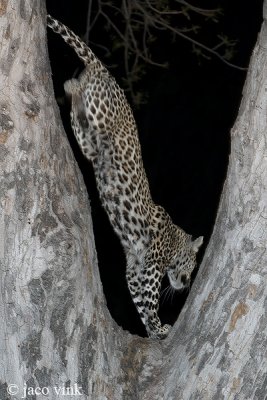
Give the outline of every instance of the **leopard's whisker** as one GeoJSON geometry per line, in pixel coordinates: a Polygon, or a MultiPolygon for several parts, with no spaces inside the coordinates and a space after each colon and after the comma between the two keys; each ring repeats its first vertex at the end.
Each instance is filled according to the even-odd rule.
{"type": "Polygon", "coordinates": [[[169,285],[161,292],[162,302],[163,304],[168,299],[170,295],[171,285],[169,285]]]}

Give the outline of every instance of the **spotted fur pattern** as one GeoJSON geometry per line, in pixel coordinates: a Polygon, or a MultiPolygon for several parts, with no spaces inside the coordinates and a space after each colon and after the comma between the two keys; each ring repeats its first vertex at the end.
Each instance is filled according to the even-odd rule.
{"type": "Polygon", "coordinates": [[[191,236],[173,223],[170,217],[164,209],[153,202],[143,164],[136,124],[132,111],[123,92],[113,77],[93,53],[76,35],[60,22],[48,16],[48,26],[61,35],[66,42],[73,48],[85,64],[85,68],[78,79],[71,79],[65,83],[65,92],[71,99],[71,123],[75,136],[84,155],[93,165],[100,198],[115,231],[119,237],[125,252],[127,264],[126,275],[129,289],[134,303],[146,328],[148,335],[153,338],[165,338],[171,326],[161,324],[158,313],[160,291],[162,278],[167,272],[171,286],[178,290],[189,286],[191,274],[196,264],[196,254],[202,242],[202,236],[192,242],[191,236]]]}

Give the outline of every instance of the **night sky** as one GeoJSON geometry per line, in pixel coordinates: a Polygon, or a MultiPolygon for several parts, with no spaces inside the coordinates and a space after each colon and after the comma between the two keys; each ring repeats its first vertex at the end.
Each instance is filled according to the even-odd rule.
{"type": "MultiPolygon", "coordinates": [[[[220,195],[225,177],[230,149],[230,131],[238,112],[246,72],[232,68],[212,56],[209,60],[200,60],[193,54],[191,45],[181,39],[173,43],[162,34],[158,36],[154,51],[157,58],[168,61],[169,67],[164,69],[148,66],[145,76],[137,88],[147,94],[147,103],[138,108],[133,107],[138,126],[145,168],[149,179],[152,195],[155,202],[165,207],[175,223],[195,237],[203,235],[206,239],[199,257],[200,261],[212,232],[220,195]]],[[[90,197],[100,272],[108,306],[112,315],[118,324],[134,333],[145,335],[144,329],[130,298],[125,279],[125,261],[122,248],[110,225],[107,217],[98,199],[92,167],[83,157],[73,137],[69,122],[69,104],[64,98],[63,83],[83,68],[74,52],[54,33],[48,32],[48,42],[56,97],[59,103],[63,122],[76,158],[80,166],[90,197]]],[[[237,42],[235,49],[235,55],[231,62],[243,67],[247,67],[262,22],[262,0],[253,0],[253,9],[250,1],[239,0],[199,1],[192,4],[208,8],[218,6],[224,10],[217,24],[210,24],[204,19],[198,20],[204,25],[197,39],[208,45],[214,35],[223,33],[237,42]]],[[[67,25],[81,37],[85,32],[85,20],[88,1],[47,0],[47,9],[50,14],[67,25]]],[[[176,294],[171,298],[165,299],[160,310],[160,315],[163,322],[174,323],[185,300],[186,294],[176,294]]],[[[118,52],[107,59],[103,59],[104,55],[99,48],[91,46],[105,65],[119,65],[110,70],[121,86],[123,81],[123,73],[118,52]]],[[[92,42],[106,46],[107,32],[99,25],[91,34],[92,42]]],[[[167,279],[162,286],[166,287],[167,279]]]]}

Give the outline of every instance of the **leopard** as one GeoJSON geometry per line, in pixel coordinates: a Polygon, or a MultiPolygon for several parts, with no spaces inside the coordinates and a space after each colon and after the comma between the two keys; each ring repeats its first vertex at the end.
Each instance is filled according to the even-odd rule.
{"type": "Polygon", "coordinates": [[[194,239],[181,228],[173,223],[171,218],[165,209],[152,200],[148,179],[144,168],[137,126],[133,113],[125,94],[112,75],[87,44],[83,41],[65,25],[47,14],[47,25],[65,41],[73,49],[84,64],[84,69],[78,77],[65,81],[64,90],[71,103],[70,119],[73,132],[81,150],[86,159],[92,163],[100,199],[112,226],[119,238],[125,254],[126,262],[126,279],[132,300],[145,327],[148,337],[154,339],[165,339],[172,326],[168,324],[162,324],[158,314],[162,279],[167,274],[171,288],[178,291],[189,287],[192,273],[197,264],[196,255],[203,242],[203,236],[194,239]]]}

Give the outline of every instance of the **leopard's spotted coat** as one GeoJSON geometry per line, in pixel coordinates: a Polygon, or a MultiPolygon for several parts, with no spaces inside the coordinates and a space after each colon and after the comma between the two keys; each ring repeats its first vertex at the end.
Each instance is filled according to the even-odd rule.
{"type": "Polygon", "coordinates": [[[136,124],[132,111],[123,92],[113,77],[89,48],[76,35],[60,22],[48,15],[47,20],[48,26],[61,35],[66,42],[72,47],[84,62],[85,68],[78,79],[71,79],[65,83],[65,91],[71,98],[72,105],[71,112],[71,122],[75,136],[84,155],[93,165],[100,197],[112,225],[119,237],[125,252],[127,263],[126,274],[129,290],[149,336],[155,338],[165,338],[171,326],[167,325],[162,326],[158,316],[159,297],[162,277],[167,273],[172,287],[178,290],[189,285],[191,274],[196,264],[196,254],[202,242],[202,236],[192,242],[191,236],[173,223],[170,217],[162,207],[154,203],[151,197],[148,181],[144,170],[136,124]]]}

